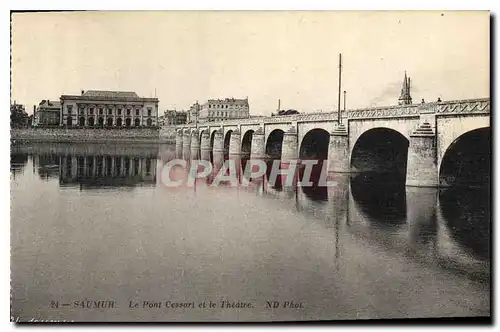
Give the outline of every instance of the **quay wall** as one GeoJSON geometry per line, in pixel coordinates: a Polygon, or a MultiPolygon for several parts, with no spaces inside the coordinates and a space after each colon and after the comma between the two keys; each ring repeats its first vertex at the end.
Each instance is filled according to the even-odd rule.
{"type": "Polygon", "coordinates": [[[167,135],[162,135],[162,130],[153,128],[129,129],[87,129],[83,128],[79,129],[53,128],[22,128],[18,129],[11,129],[11,139],[19,141],[46,142],[58,142],[62,143],[79,142],[109,142],[132,143],[175,143],[175,137],[171,137],[167,135]]]}

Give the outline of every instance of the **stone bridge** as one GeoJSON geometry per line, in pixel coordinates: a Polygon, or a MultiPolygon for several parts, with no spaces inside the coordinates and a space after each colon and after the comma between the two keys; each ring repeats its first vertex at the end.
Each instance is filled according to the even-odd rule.
{"type": "Polygon", "coordinates": [[[328,171],[333,172],[370,172],[402,175],[407,186],[446,186],[458,183],[464,184],[489,181],[490,163],[490,98],[418,104],[348,110],[342,113],[340,124],[337,119],[337,112],[300,114],[287,116],[257,117],[219,122],[211,122],[194,125],[181,125],[176,127],[176,151],[188,151],[192,155],[202,152],[223,153],[229,155],[247,155],[251,158],[279,158],[283,161],[313,159],[328,160],[328,171]]]}

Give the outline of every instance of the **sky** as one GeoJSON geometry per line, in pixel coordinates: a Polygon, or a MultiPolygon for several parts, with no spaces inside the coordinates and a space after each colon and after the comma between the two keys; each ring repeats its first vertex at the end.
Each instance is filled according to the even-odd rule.
{"type": "Polygon", "coordinates": [[[159,11],[127,12],[112,11],[108,12],[77,12],[13,13],[12,20],[11,100],[25,105],[28,112],[43,99],[58,100],[61,94],[80,94],[80,90],[108,90],[133,91],[143,97],[159,97],[160,114],[167,109],[186,109],[195,102],[215,98],[249,98],[251,115],[269,115],[276,110],[279,98],[283,109],[296,109],[304,113],[336,110],[338,99],[338,56],[343,53],[342,89],[347,91],[346,105],[348,109],[397,104],[405,70],[412,79],[412,96],[415,104],[423,98],[427,101],[465,99],[489,97],[490,73],[490,18],[488,12],[417,11],[413,12],[311,11],[159,11]]]}

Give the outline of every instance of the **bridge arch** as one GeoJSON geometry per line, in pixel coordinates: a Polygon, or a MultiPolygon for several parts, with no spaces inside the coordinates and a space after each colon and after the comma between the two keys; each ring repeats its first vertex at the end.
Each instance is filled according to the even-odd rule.
{"type": "Polygon", "coordinates": [[[445,151],[439,170],[439,182],[440,186],[468,186],[481,187],[490,183],[491,165],[491,131],[489,127],[484,127],[469,131],[461,135],[450,144],[445,151]]]}
{"type": "Polygon", "coordinates": [[[228,154],[229,153],[230,143],[231,133],[232,135],[233,130],[229,130],[225,133],[224,138],[224,154],[228,154]]]}
{"type": "Polygon", "coordinates": [[[201,131],[200,129],[199,136],[199,140],[200,146],[201,148],[201,143],[203,134],[206,132],[208,132],[208,129],[202,129],[201,131]]]}
{"type": "Polygon", "coordinates": [[[266,141],[265,150],[266,155],[271,158],[274,159],[281,159],[281,154],[283,141],[284,131],[280,129],[273,129],[275,130],[271,131],[266,141]]]}
{"type": "Polygon", "coordinates": [[[357,140],[352,149],[350,161],[351,170],[362,172],[369,172],[373,173],[399,175],[402,179],[406,179],[406,172],[409,142],[408,138],[396,130],[383,127],[378,127],[365,131],[357,140]]]}
{"type": "Polygon", "coordinates": [[[251,147],[254,130],[252,129],[250,129],[246,131],[242,137],[241,150],[241,154],[246,155],[251,153],[251,147]]]}
{"type": "Polygon", "coordinates": [[[216,129],[214,130],[210,133],[210,151],[213,151],[215,136],[215,135],[217,131],[216,129]]]}
{"type": "Polygon", "coordinates": [[[324,129],[316,128],[307,132],[300,143],[299,154],[299,158],[303,160],[306,159],[311,159],[324,160],[328,158],[328,148],[329,144],[330,136],[329,132],[324,129]]]}

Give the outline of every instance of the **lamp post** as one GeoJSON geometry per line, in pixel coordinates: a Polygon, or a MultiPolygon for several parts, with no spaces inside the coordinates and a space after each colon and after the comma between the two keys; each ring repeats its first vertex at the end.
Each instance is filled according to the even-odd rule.
{"type": "Polygon", "coordinates": [[[338,122],[340,125],[341,121],[341,114],[340,116],[341,108],[341,82],[342,64],[342,56],[340,52],[339,55],[339,77],[338,96],[338,122]]]}
{"type": "Polygon", "coordinates": [[[345,117],[346,107],[346,90],[343,91],[344,97],[343,99],[344,103],[344,115],[345,117]]]}

